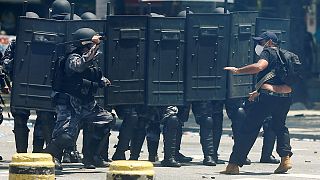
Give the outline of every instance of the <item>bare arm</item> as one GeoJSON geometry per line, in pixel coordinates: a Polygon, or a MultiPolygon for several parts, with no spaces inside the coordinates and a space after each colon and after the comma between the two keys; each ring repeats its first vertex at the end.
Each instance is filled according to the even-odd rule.
{"type": "Polygon", "coordinates": [[[234,67],[226,67],[223,69],[230,71],[234,74],[256,74],[265,69],[268,65],[268,61],[264,59],[260,59],[257,63],[251,64],[240,68],[234,67]]]}

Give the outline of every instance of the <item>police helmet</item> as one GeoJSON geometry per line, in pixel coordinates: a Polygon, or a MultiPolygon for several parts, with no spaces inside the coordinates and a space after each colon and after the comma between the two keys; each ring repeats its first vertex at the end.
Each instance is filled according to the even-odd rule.
{"type": "MultiPolygon", "coordinates": [[[[177,16],[180,17],[186,17],[187,13],[186,10],[182,10],[184,11],[179,12],[177,16]]],[[[191,11],[189,11],[189,14],[193,14],[193,12],[191,11]]]]}
{"type": "Polygon", "coordinates": [[[74,46],[78,48],[78,47],[82,47],[86,45],[94,43],[91,40],[93,36],[97,34],[93,29],[89,28],[81,28],[79,29],[73,33],[73,40],[75,41],[79,40],[83,40],[85,41],[80,41],[73,44],[74,46]]]}
{"type": "MultiPolygon", "coordinates": [[[[216,13],[220,14],[224,14],[224,8],[222,7],[218,7],[214,9],[213,12],[216,13]]],[[[229,14],[229,12],[227,9],[227,14],[229,14]]]]}
{"type": "Polygon", "coordinates": [[[98,19],[96,15],[94,13],[90,12],[86,12],[81,15],[81,19],[86,20],[94,20],[98,19]]]}
{"type": "Polygon", "coordinates": [[[39,15],[33,12],[26,12],[26,17],[31,18],[39,18],[39,15]]]}
{"type": "MultiPolygon", "coordinates": [[[[82,20],[82,18],[75,14],[73,16],[73,20],[82,20]]],[[[64,16],[64,20],[70,20],[71,18],[71,14],[68,14],[64,16]]]]}
{"type": "Polygon", "coordinates": [[[66,0],[55,0],[52,4],[52,17],[56,19],[63,18],[64,18],[64,16],[71,13],[71,7],[70,3],[66,0]]]}

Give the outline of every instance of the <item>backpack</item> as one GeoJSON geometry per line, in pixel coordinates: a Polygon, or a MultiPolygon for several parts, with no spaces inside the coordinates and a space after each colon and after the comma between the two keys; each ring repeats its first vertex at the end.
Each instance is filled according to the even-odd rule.
{"type": "Polygon", "coordinates": [[[280,67],[279,65],[276,69],[275,67],[275,74],[285,83],[290,86],[291,86],[300,81],[301,79],[302,81],[302,64],[300,61],[298,56],[292,52],[282,49],[277,50],[277,52],[280,62],[280,67]]]}

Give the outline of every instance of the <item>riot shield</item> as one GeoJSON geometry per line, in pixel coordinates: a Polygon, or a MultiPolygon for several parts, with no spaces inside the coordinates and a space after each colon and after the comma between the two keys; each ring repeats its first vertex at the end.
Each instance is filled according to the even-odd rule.
{"type": "MultiPolygon", "coordinates": [[[[67,26],[66,31],[66,37],[67,41],[72,41],[72,37],[74,32],[79,29],[82,28],[90,28],[96,31],[99,35],[104,35],[106,30],[106,20],[69,20],[67,21],[66,22],[67,26]]],[[[102,42],[100,45],[100,53],[97,59],[97,62],[103,73],[106,73],[105,53],[105,44],[102,42]]],[[[105,98],[106,89],[101,89],[99,88],[97,93],[95,97],[99,104],[105,107],[105,98]]]]}
{"type": "Polygon", "coordinates": [[[188,14],[186,20],[186,55],[185,87],[185,97],[186,101],[222,100],[226,98],[226,79],[227,72],[222,68],[227,66],[228,56],[228,46],[230,34],[230,14],[188,14]]]}
{"type": "Polygon", "coordinates": [[[107,40],[107,77],[112,80],[112,84],[116,86],[107,90],[107,101],[108,105],[142,104],[145,104],[145,88],[144,67],[146,55],[145,49],[146,41],[146,36],[147,16],[120,16],[109,16],[107,22],[108,23],[107,30],[108,37],[107,40]]]}
{"type": "Polygon", "coordinates": [[[53,71],[52,69],[56,55],[55,47],[57,43],[63,42],[65,38],[65,25],[62,21],[58,21],[45,19],[38,19],[21,17],[19,21],[19,26],[17,34],[17,44],[15,54],[13,74],[14,74],[13,83],[13,88],[11,96],[11,106],[18,109],[25,109],[46,110],[53,111],[53,107],[51,95],[52,93],[51,80],[53,71]]]}
{"type": "MultiPolygon", "coordinates": [[[[229,54],[229,59],[228,66],[241,67],[250,64],[254,63],[254,43],[251,37],[255,36],[255,24],[256,18],[258,14],[257,12],[235,12],[231,14],[231,33],[229,47],[230,47],[229,54]]],[[[253,82],[253,76],[245,74],[236,74],[228,73],[228,77],[227,92],[228,98],[234,98],[247,97],[254,87],[253,82]]]]}
{"type": "Polygon", "coordinates": [[[289,49],[290,47],[289,39],[290,37],[290,21],[289,19],[271,18],[265,18],[259,17],[257,18],[256,19],[256,36],[266,31],[270,31],[275,33],[279,39],[280,47],[284,49],[289,49]]]}
{"type": "Polygon", "coordinates": [[[185,18],[150,17],[148,25],[148,35],[146,71],[147,95],[146,99],[148,105],[164,106],[171,105],[182,105],[184,101],[183,96],[184,89],[183,84],[184,48],[184,36],[185,18]]]}

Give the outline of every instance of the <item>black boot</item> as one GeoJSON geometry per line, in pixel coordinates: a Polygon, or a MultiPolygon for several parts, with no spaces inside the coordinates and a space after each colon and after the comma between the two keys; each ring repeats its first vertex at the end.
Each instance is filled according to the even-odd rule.
{"type": "Polygon", "coordinates": [[[203,162],[204,165],[209,166],[216,166],[216,163],[214,157],[210,156],[205,156],[203,162]]]}
{"type": "Polygon", "coordinates": [[[155,141],[149,140],[147,138],[147,144],[149,156],[148,159],[151,162],[155,162],[159,160],[157,152],[158,151],[159,141],[155,141]]]}
{"type": "Polygon", "coordinates": [[[102,158],[105,162],[110,163],[108,162],[112,162],[113,161],[109,159],[109,145],[110,129],[109,132],[108,132],[100,143],[98,151],[98,153],[102,158]]]}
{"type": "Polygon", "coordinates": [[[56,145],[58,144],[54,141],[49,144],[48,145],[44,151],[45,152],[51,154],[53,156],[53,160],[55,164],[55,169],[57,170],[61,170],[63,169],[61,163],[62,154],[62,150],[63,148],[56,145]]]}
{"type": "Polygon", "coordinates": [[[260,162],[261,163],[266,163],[275,164],[279,164],[280,162],[280,160],[275,158],[272,154],[271,156],[267,157],[261,157],[260,162]]]}
{"type": "Polygon", "coordinates": [[[63,153],[62,162],[65,163],[71,163],[71,151],[67,149],[65,149],[63,153]]]}
{"type": "Polygon", "coordinates": [[[62,171],[63,169],[62,165],[59,159],[55,158],[54,157],[55,170],[62,171]]]}
{"type": "Polygon", "coordinates": [[[213,137],[213,132],[212,127],[210,123],[211,120],[212,122],[212,118],[211,117],[207,117],[203,119],[202,120],[200,124],[200,143],[201,143],[204,156],[203,164],[207,166],[215,166],[216,164],[214,156],[213,137]]]}
{"type": "Polygon", "coordinates": [[[35,153],[39,153],[43,152],[44,141],[45,140],[38,137],[34,137],[33,142],[33,151],[31,152],[35,153]]]}
{"type": "Polygon", "coordinates": [[[132,139],[134,133],[134,129],[137,125],[138,121],[138,116],[134,108],[131,108],[124,110],[128,112],[126,112],[122,123],[119,132],[118,140],[119,138],[119,140],[116,147],[116,150],[112,158],[112,160],[126,160],[125,153],[129,148],[129,144],[132,139]]]}
{"type": "Polygon", "coordinates": [[[29,129],[23,128],[16,128],[13,130],[15,137],[16,149],[17,153],[27,153],[28,143],[29,129]]]}
{"type": "Polygon", "coordinates": [[[2,156],[0,156],[0,161],[3,160],[2,156]]]}
{"type": "Polygon", "coordinates": [[[265,122],[263,127],[264,129],[263,140],[263,144],[261,156],[260,161],[262,163],[267,163],[276,164],[280,163],[280,160],[275,158],[272,154],[274,148],[276,137],[276,135],[270,126],[270,119],[267,118],[265,122]]]}
{"type": "Polygon", "coordinates": [[[167,118],[165,123],[164,126],[164,150],[164,159],[165,160],[161,161],[161,165],[165,167],[181,167],[181,164],[176,161],[175,162],[176,144],[177,127],[179,123],[179,122],[178,118],[175,116],[171,116],[167,118]]]}
{"type": "Polygon", "coordinates": [[[179,152],[180,150],[181,143],[182,139],[182,126],[178,126],[177,137],[176,151],[175,156],[175,160],[179,162],[184,163],[190,162],[192,161],[192,157],[188,157],[179,152]]]}

